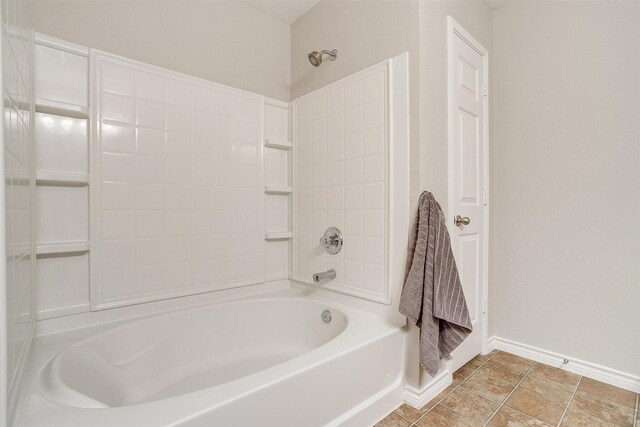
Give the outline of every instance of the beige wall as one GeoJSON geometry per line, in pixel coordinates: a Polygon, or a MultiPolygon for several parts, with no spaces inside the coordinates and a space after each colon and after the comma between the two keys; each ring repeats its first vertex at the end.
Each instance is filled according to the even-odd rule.
{"type": "Polygon", "coordinates": [[[293,99],[389,58],[405,52],[409,52],[410,79],[410,115],[411,163],[410,180],[412,200],[416,200],[419,180],[419,96],[419,71],[418,0],[394,1],[326,1],[321,2],[292,24],[291,73],[291,98],[293,99]],[[333,62],[327,61],[317,68],[310,65],[307,55],[310,51],[336,48],[339,52],[339,58],[333,62]]]}
{"type": "Polygon", "coordinates": [[[35,31],[151,64],[282,100],[289,100],[290,53],[291,39],[290,26],[266,15],[239,1],[120,1],[90,0],[69,1],[42,0],[28,2],[32,7],[35,31]]]}
{"type": "Polygon", "coordinates": [[[640,2],[512,2],[495,11],[493,86],[494,114],[492,216],[490,303],[491,332],[496,335],[640,376],[640,137],[640,2]]]}

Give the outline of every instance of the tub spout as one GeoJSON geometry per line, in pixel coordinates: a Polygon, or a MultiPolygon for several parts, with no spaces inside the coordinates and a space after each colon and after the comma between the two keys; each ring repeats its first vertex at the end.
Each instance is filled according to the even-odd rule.
{"type": "Polygon", "coordinates": [[[313,282],[317,283],[321,281],[322,280],[334,280],[336,277],[336,273],[334,269],[331,269],[324,272],[316,273],[313,274],[313,282]]]}

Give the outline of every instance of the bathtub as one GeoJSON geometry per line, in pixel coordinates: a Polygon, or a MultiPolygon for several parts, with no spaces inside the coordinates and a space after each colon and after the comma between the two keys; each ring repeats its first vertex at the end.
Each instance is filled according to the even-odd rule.
{"type": "Polygon", "coordinates": [[[405,335],[403,330],[374,315],[332,302],[301,295],[291,289],[253,298],[173,311],[90,330],[37,338],[16,421],[16,426],[151,426],[170,425],[193,426],[303,426],[372,424],[402,401],[404,384],[405,335]]]}

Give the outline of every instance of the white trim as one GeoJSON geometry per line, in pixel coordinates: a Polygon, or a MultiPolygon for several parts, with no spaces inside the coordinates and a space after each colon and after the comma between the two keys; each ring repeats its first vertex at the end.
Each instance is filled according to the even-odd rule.
{"type": "Polygon", "coordinates": [[[35,32],[34,35],[34,40],[35,44],[49,47],[51,48],[69,53],[87,57],[89,56],[89,48],[84,46],[50,36],[40,33],[35,32]]]}
{"type": "Polygon", "coordinates": [[[483,57],[483,70],[484,76],[483,101],[484,115],[483,124],[484,148],[483,152],[484,168],[484,193],[483,197],[484,207],[484,273],[484,289],[482,297],[484,324],[482,340],[482,350],[483,354],[488,352],[488,327],[489,311],[488,307],[489,291],[489,237],[490,233],[489,226],[489,220],[490,210],[488,200],[490,192],[489,165],[490,156],[489,121],[489,51],[449,15],[447,21],[447,56],[448,66],[447,70],[448,112],[448,208],[448,217],[447,222],[452,221],[455,215],[454,208],[454,157],[453,153],[454,147],[453,109],[454,87],[451,77],[453,68],[453,35],[458,36],[483,57]]]}
{"type": "Polygon", "coordinates": [[[632,374],[623,372],[597,364],[557,353],[526,344],[499,337],[493,336],[489,339],[488,346],[488,351],[495,349],[507,352],[545,364],[558,367],[562,364],[565,359],[570,361],[562,368],[568,371],[637,393],[640,393],[640,377],[632,374]]]}
{"type": "Polygon", "coordinates": [[[449,386],[453,383],[452,374],[452,361],[448,360],[446,363],[446,369],[440,371],[423,389],[418,389],[408,384],[406,385],[405,396],[405,402],[409,405],[415,408],[420,408],[432,400],[449,386]]]}

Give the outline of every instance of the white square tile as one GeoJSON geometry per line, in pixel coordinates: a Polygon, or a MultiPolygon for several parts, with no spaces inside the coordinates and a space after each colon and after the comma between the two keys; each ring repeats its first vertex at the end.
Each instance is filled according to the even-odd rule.
{"type": "Polygon", "coordinates": [[[136,182],[162,183],[164,178],[164,157],[137,156],[136,161],[136,182]]]}
{"type": "Polygon", "coordinates": [[[103,180],[116,181],[133,181],[135,178],[136,163],[135,162],[135,155],[104,153],[103,152],[101,166],[101,176],[103,180]]]}
{"type": "Polygon", "coordinates": [[[136,86],[135,91],[136,98],[149,100],[157,102],[164,103],[165,99],[164,92],[164,79],[161,77],[153,74],[137,71],[135,74],[135,82],[136,86]]]}
{"type": "Polygon", "coordinates": [[[192,142],[189,134],[166,131],[166,156],[174,158],[188,159],[192,159],[192,142]]]}
{"type": "Polygon", "coordinates": [[[191,110],[182,107],[169,105],[166,108],[166,129],[172,131],[178,132],[187,133],[191,132],[191,110]]]}
{"type": "MultiPolygon", "coordinates": [[[[124,268],[122,269],[104,269],[102,273],[101,294],[102,298],[107,299],[126,296],[135,293],[135,268],[124,268]]],[[[133,250],[132,255],[135,253],[133,250]]]]}
{"type": "Polygon", "coordinates": [[[344,124],[345,134],[349,134],[358,132],[362,132],[363,128],[363,107],[356,107],[345,112],[345,117],[344,124]]]}
{"type": "Polygon", "coordinates": [[[192,213],[188,212],[176,211],[166,211],[165,214],[165,229],[164,231],[166,236],[172,236],[189,235],[191,231],[192,213]]]}
{"type": "Polygon", "coordinates": [[[165,239],[165,247],[166,258],[167,262],[185,262],[190,260],[191,256],[191,239],[187,235],[182,237],[171,237],[165,239]]]}
{"type": "Polygon", "coordinates": [[[185,211],[192,209],[192,188],[187,185],[180,185],[168,184],[164,186],[165,194],[165,198],[164,207],[166,211],[181,210],[185,211]]]}
{"type": "Polygon", "coordinates": [[[329,186],[336,186],[344,184],[345,166],[345,162],[343,161],[332,163],[328,163],[326,167],[326,172],[327,176],[326,183],[329,186]]]}
{"type": "Polygon", "coordinates": [[[107,93],[102,93],[101,98],[101,116],[103,120],[109,120],[116,121],[128,124],[134,124],[134,100],[130,97],[107,93]]]}
{"type": "MultiPolygon", "coordinates": [[[[340,136],[327,141],[327,162],[333,162],[345,159],[344,158],[344,137],[340,136]]],[[[300,147],[301,149],[306,147],[300,147]]]]}
{"type": "Polygon", "coordinates": [[[385,164],[383,155],[377,155],[373,156],[364,158],[364,171],[363,176],[364,182],[369,182],[367,183],[384,181],[385,175],[385,164]]]}
{"type": "Polygon", "coordinates": [[[145,266],[137,267],[135,271],[136,283],[135,287],[136,293],[142,294],[147,293],[153,293],[166,288],[166,276],[163,265],[152,265],[150,266],[145,266]]]}
{"type": "Polygon", "coordinates": [[[314,188],[312,191],[312,210],[327,210],[327,189],[323,187],[324,188],[314,188]]]}
{"type": "Polygon", "coordinates": [[[164,105],[159,103],[138,100],[136,103],[136,125],[141,126],[162,130],[164,130],[165,126],[165,116],[164,105]]]}
{"type": "Polygon", "coordinates": [[[327,94],[327,114],[333,114],[341,112],[344,110],[344,91],[341,87],[327,94]]]}
{"type": "Polygon", "coordinates": [[[345,167],[344,180],[346,185],[353,184],[358,184],[363,182],[363,158],[354,158],[352,159],[345,160],[345,167]]]}
{"type": "Polygon", "coordinates": [[[383,98],[385,94],[385,74],[382,70],[364,79],[363,84],[364,101],[365,103],[383,98]]]}
{"type": "Polygon", "coordinates": [[[382,265],[376,265],[364,264],[363,268],[364,272],[363,279],[363,288],[373,292],[381,293],[384,292],[385,288],[384,283],[385,279],[384,268],[382,265]]]}
{"type": "Polygon", "coordinates": [[[215,94],[213,90],[204,87],[192,86],[192,109],[205,112],[215,112],[215,105],[214,100],[215,94]]]}
{"type": "Polygon", "coordinates": [[[135,183],[135,207],[139,210],[159,210],[163,209],[164,203],[164,187],[162,184],[140,183],[135,183]]]}
{"type": "Polygon", "coordinates": [[[309,133],[310,131],[309,139],[309,143],[313,143],[323,141],[327,138],[327,131],[326,118],[322,117],[324,118],[318,119],[314,118],[309,124],[309,133]]]}
{"type": "Polygon", "coordinates": [[[344,135],[344,115],[341,113],[336,113],[338,114],[329,115],[327,119],[327,138],[333,138],[344,135]]]}
{"type": "Polygon", "coordinates": [[[345,225],[344,230],[343,230],[345,234],[352,235],[361,236],[363,233],[363,212],[360,210],[351,211],[353,210],[344,211],[345,225]]]}
{"type": "Polygon", "coordinates": [[[355,185],[349,185],[344,187],[344,203],[345,209],[350,210],[357,210],[363,208],[363,184],[357,184],[355,185]]]}
{"type": "Polygon", "coordinates": [[[311,144],[311,164],[317,165],[318,164],[325,164],[327,157],[327,149],[326,142],[322,141],[311,144]]]}
{"type": "Polygon", "coordinates": [[[312,185],[315,187],[326,187],[327,183],[327,168],[325,164],[318,165],[312,166],[312,185]]]}
{"type": "Polygon", "coordinates": [[[364,105],[364,112],[363,123],[364,129],[372,129],[372,128],[384,126],[385,122],[385,113],[384,100],[380,99],[380,100],[370,102],[364,105]]]}
{"type": "Polygon", "coordinates": [[[384,212],[381,210],[368,210],[363,212],[363,232],[365,236],[371,236],[380,237],[384,236],[384,212]]]}
{"type": "Polygon", "coordinates": [[[165,152],[165,135],[164,131],[155,129],[145,128],[138,128],[136,131],[136,141],[135,139],[137,153],[142,155],[157,156],[164,156],[165,152]]]}
{"type": "Polygon", "coordinates": [[[323,95],[313,99],[311,102],[311,119],[318,119],[326,116],[326,97],[323,95]]]}
{"type": "Polygon", "coordinates": [[[358,81],[348,86],[344,90],[344,105],[345,111],[362,105],[363,101],[363,89],[362,82],[358,81]]]}
{"type": "Polygon", "coordinates": [[[191,108],[191,86],[188,84],[177,80],[169,79],[165,79],[165,88],[166,100],[167,104],[181,106],[179,107],[191,108]]]}
{"type": "Polygon", "coordinates": [[[344,233],[346,229],[345,226],[345,215],[344,211],[340,210],[328,210],[327,213],[327,220],[328,226],[332,226],[338,228],[344,233]]]}
{"type": "Polygon", "coordinates": [[[361,236],[347,235],[346,234],[344,238],[344,245],[343,247],[345,260],[362,262],[363,258],[363,240],[361,236]]]}
{"type": "Polygon", "coordinates": [[[363,266],[361,262],[356,262],[345,260],[344,263],[344,282],[345,284],[353,287],[360,288],[363,286],[363,266]]]}
{"type": "Polygon", "coordinates": [[[175,159],[167,158],[165,161],[165,182],[175,184],[186,184],[191,183],[192,167],[192,162],[186,160],[180,159],[175,159]]]}
{"type": "Polygon", "coordinates": [[[364,148],[363,155],[368,156],[378,154],[385,154],[385,131],[384,127],[376,127],[378,128],[369,129],[364,132],[364,148]]]}
{"type": "Polygon", "coordinates": [[[212,161],[221,161],[219,146],[214,139],[205,137],[193,136],[192,139],[192,158],[194,159],[212,161]]]}
{"type": "Polygon", "coordinates": [[[165,266],[167,285],[170,288],[177,288],[186,286],[191,285],[191,266],[189,262],[182,262],[178,263],[170,263],[165,266]]]}
{"type": "Polygon", "coordinates": [[[380,182],[378,183],[364,184],[363,191],[364,192],[363,203],[364,209],[384,209],[385,202],[385,198],[384,183],[380,182]]]}
{"type": "MultiPolygon", "coordinates": [[[[344,263],[345,261],[337,256],[332,256],[327,258],[327,268],[336,270],[336,282],[344,283],[344,263]]],[[[337,254],[339,255],[343,253],[337,254]]]]}
{"type": "Polygon", "coordinates": [[[352,134],[345,136],[344,153],[344,158],[347,159],[362,157],[363,153],[363,133],[361,132],[352,134]]]}
{"type": "MultiPolygon", "coordinates": [[[[327,221],[327,211],[312,211],[312,235],[313,237],[317,236],[318,240],[325,231],[328,226],[327,221]]],[[[318,241],[312,241],[314,244],[318,241]]]]}
{"type": "Polygon", "coordinates": [[[105,269],[131,267],[135,265],[135,240],[103,240],[102,245],[102,268],[105,269]]]}
{"type": "Polygon", "coordinates": [[[139,238],[135,240],[136,256],[135,262],[137,266],[160,264],[166,261],[166,254],[164,240],[163,238],[139,238]]]}
{"type": "Polygon", "coordinates": [[[134,213],[130,211],[102,211],[101,228],[102,239],[108,240],[113,239],[131,239],[135,237],[135,220],[134,213]]]}
{"type": "Polygon", "coordinates": [[[370,264],[384,265],[384,239],[380,237],[364,237],[364,262],[370,264]]]}
{"type": "Polygon", "coordinates": [[[129,210],[134,208],[134,183],[116,182],[103,182],[101,188],[101,193],[100,197],[101,201],[101,208],[104,210],[129,210]]]}
{"type": "Polygon", "coordinates": [[[102,63],[100,68],[101,86],[103,90],[111,91],[130,96],[133,96],[134,90],[134,70],[130,68],[119,65],[107,63],[102,63]]]}
{"type": "Polygon", "coordinates": [[[164,213],[161,211],[138,211],[135,215],[135,231],[136,237],[161,237],[164,233],[164,213]]]}
{"type": "Polygon", "coordinates": [[[109,123],[100,123],[101,140],[100,138],[102,152],[123,153],[134,154],[136,149],[135,130],[131,125],[121,125],[109,123]]]}

